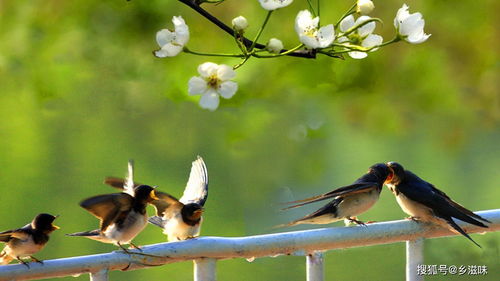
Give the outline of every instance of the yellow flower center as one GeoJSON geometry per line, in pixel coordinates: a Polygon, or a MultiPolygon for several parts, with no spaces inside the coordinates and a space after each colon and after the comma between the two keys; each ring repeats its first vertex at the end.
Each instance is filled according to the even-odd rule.
{"type": "Polygon", "coordinates": [[[304,31],[304,35],[308,36],[309,37],[316,37],[317,31],[317,29],[313,27],[307,27],[304,31]]]}
{"type": "Polygon", "coordinates": [[[217,76],[218,75],[214,75],[216,74],[210,76],[206,79],[207,83],[208,86],[214,89],[218,89],[221,81],[217,76]]]}

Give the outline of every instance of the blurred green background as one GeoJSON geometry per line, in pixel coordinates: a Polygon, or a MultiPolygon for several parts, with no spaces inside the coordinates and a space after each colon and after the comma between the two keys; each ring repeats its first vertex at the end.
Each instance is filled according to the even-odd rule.
{"type": "MultiPolygon", "coordinates": [[[[500,207],[499,173],[499,56],[498,1],[407,1],[411,12],[421,11],[426,21],[425,31],[433,35],[421,46],[401,43],[383,48],[363,60],[321,58],[314,60],[287,58],[267,60],[252,59],[237,71],[238,93],[230,100],[222,100],[218,111],[211,112],[198,108],[198,97],[187,97],[187,80],[196,73],[196,67],[206,61],[235,65],[239,59],[206,58],[182,54],[175,58],[157,59],[150,52],[156,48],[155,32],[171,26],[171,16],[182,15],[191,29],[190,48],[198,51],[233,52],[237,50],[232,39],[182,4],[174,0],[130,1],[112,1],[0,0],[0,122],[1,230],[22,226],[42,211],[62,215],[56,222],[63,228],[51,235],[51,242],[36,257],[47,259],[116,251],[115,246],[84,239],[65,237],[66,233],[97,228],[97,220],[78,205],[79,201],[90,196],[115,191],[101,184],[105,176],[125,174],[127,159],[136,160],[136,179],[140,182],[159,185],[161,190],[180,197],[187,179],[191,162],[199,154],[206,160],[210,177],[210,191],[202,234],[212,236],[241,236],[313,228],[309,226],[274,231],[271,227],[315,210],[320,205],[279,213],[277,203],[321,193],[352,182],[376,162],[397,161],[443,190],[454,199],[473,211],[500,207]]],[[[326,280],[402,280],[404,276],[405,252],[403,243],[388,245],[331,251],[326,254],[326,280]]],[[[480,249],[463,237],[428,240],[425,245],[425,264],[488,265],[489,274],[478,280],[497,280],[500,275],[500,233],[472,236],[484,248],[480,249]]],[[[305,259],[301,257],[260,258],[251,263],[241,259],[218,262],[218,280],[287,280],[305,280],[305,259]]],[[[292,26],[296,13],[307,6],[305,1],[295,0],[292,5],[275,13],[262,37],[264,42],[271,37],[279,37],[289,49],[299,42],[292,26]]],[[[252,38],[265,16],[265,12],[256,1],[227,0],[224,4],[207,8],[228,24],[234,16],[245,15],[251,24],[247,34],[252,38]]],[[[192,262],[185,262],[145,270],[111,273],[112,280],[192,280],[192,262]]],[[[363,220],[395,220],[406,217],[385,187],[379,203],[359,218],[363,220]]],[[[393,36],[393,18],[402,1],[375,1],[376,9],[371,15],[383,19],[386,24],[377,26],[376,32],[388,40],[393,36]]],[[[335,22],[354,1],[323,1],[322,23],[335,22]]],[[[134,241],[141,246],[166,240],[159,229],[149,225],[134,241]]],[[[472,276],[438,276],[430,279],[468,280],[472,276]]],[[[76,278],[69,277],[57,280],[88,280],[87,275],[76,278]]],[[[331,226],[343,227],[341,221],[331,226]]]]}

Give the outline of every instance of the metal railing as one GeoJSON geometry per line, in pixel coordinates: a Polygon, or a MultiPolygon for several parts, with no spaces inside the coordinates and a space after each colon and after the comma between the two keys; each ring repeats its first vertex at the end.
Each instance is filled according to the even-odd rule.
{"type": "MultiPolygon", "coordinates": [[[[45,260],[44,264],[30,263],[29,269],[24,265],[20,264],[0,266],[0,280],[29,280],[55,277],[72,276],[86,273],[90,274],[90,280],[99,281],[108,280],[108,272],[114,270],[132,270],[189,260],[194,260],[194,281],[211,281],[216,280],[216,260],[235,258],[245,258],[249,259],[281,255],[301,255],[307,257],[307,281],[320,281],[324,279],[323,264],[323,252],[327,250],[402,242],[406,242],[406,279],[410,281],[423,279],[417,273],[417,265],[423,264],[423,242],[425,238],[433,238],[458,235],[445,229],[431,224],[421,223],[405,220],[399,220],[352,227],[339,227],[242,237],[201,237],[186,241],[155,244],[142,247],[142,252],[131,250],[132,254],[128,254],[122,251],[116,251],[109,253],[49,260],[45,260]]],[[[477,214],[491,221],[488,228],[482,228],[472,225],[458,222],[468,233],[500,231],[500,209],[476,212],[477,214]]]]}

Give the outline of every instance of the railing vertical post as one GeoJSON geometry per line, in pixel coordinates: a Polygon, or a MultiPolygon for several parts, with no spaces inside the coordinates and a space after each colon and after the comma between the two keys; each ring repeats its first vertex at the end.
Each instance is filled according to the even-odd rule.
{"type": "Polygon", "coordinates": [[[423,281],[423,275],[419,274],[417,270],[418,266],[423,264],[424,260],[424,238],[419,238],[415,240],[406,241],[406,281],[423,281]]]}
{"type": "Polygon", "coordinates": [[[103,269],[97,272],[90,273],[90,281],[108,281],[108,269],[103,269]]]}
{"type": "Polygon", "coordinates": [[[324,279],[323,255],[323,253],[319,252],[315,252],[308,255],[307,254],[306,261],[306,265],[307,281],[323,281],[324,279]]]}
{"type": "Polygon", "coordinates": [[[203,259],[198,259],[194,260],[194,281],[215,281],[216,279],[216,259],[210,258],[201,258],[203,259]]]}

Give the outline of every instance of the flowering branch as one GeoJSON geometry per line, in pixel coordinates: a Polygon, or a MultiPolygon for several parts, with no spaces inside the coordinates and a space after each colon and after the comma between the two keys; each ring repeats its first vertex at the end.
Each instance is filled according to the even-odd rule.
{"type": "Polygon", "coordinates": [[[315,58],[319,54],[334,58],[344,59],[345,54],[355,59],[367,58],[368,54],[388,45],[401,41],[405,41],[412,44],[418,44],[426,41],[430,35],[424,33],[424,27],[425,23],[420,13],[410,14],[406,3],[399,9],[394,20],[394,25],[396,33],[392,40],[384,42],[382,36],[374,33],[377,23],[383,23],[380,19],[368,16],[375,7],[372,0],[359,0],[347,10],[335,24],[320,25],[320,0],[316,0],[316,9],[312,0],[305,0],[310,8],[297,13],[294,28],[300,42],[295,48],[285,49],[283,43],[278,38],[270,38],[265,45],[258,42],[275,10],[287,7],[294,0],[258,0],[263,9],[267,10],[266,16],[252,41],[243,35],[250,24],[243,16],[234,17],[231,28],[200,6],[205,3],[220,4],[225,0],[179,0],[225,32],[233,37],[240,52],[235,54],[221,53],[212,53],[193,51],[186,46],[189,40],[190,34],[189,27],[181,16],[173,16],[172,21],[175,30],[163,29],[156,33],[156,39],[161,49],[154,51],[154,55],[161,58],[177,56],[181,52],[194,55],[216,57],[236,58],[242,60],[233,66],[205,62],[198,67],[199,76],[193,77],[189,80],[189,87],[188,91],[190,95],[201,95],[200,102],[200,107],[212,110],[218,109],[220,97],[230,99],[236,92],[239,86],[232,80],[236,75],[235,70],[243,66],[250,58],[277,58],[285,56],[290,56],[304,58],[315,58]]]}
{"type": "MultiPolygon", "coordinates": [[[[213,23],[221,29],[232,36],[234,35],[234,31],[232,28],[225,24],[201,7],[200,4],[207,1],[200,2],[195,0],[180,0],[178,1],[188,6],[207,19],[213,23]]],[[[297,50],[293,52],[287,52],[289,50],[283,49],[282,52],[286,52],[288,56],[298,57],[305,58],[312,58],[310,59],[316,58],[316,51],[301,50],[297,50]]],[[[265,45],[255,42],[245,37],[241,37],[242,41],[245,46],[250,49],[252,45],[256,48],[261,49],[265,49],[266,47],[265,45]]]]}

